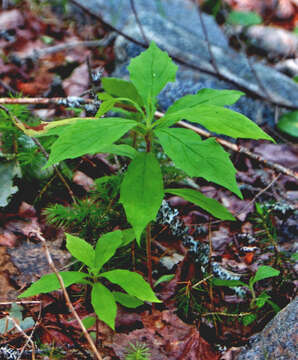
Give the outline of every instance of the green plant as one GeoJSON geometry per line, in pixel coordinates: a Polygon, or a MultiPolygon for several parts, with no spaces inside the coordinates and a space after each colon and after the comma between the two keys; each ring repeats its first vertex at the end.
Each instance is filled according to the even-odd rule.
{"type": "Polygon", "coordinates": [[[147,345],[139,342],[134,343],[136,344],[130,343],[129,344],[126,356],[125,355],[125,360],[150,360],[151,356],[150,355],[150,351],[147,345]]]}
{"type": "MultiPolygon", "coordinates": [[[[107,324],[113,329],[115,329],[115,321],[117,309],[116,302],[122,305],[130,308],[134,308],[143,304],[143,301],[154,302],[160,302],[146,281],[139,274],[125,270],[120,269],[108,271],[104,271],[103,267],[115,253],[119,247],[126,245],[134,239],[133,231],[130,229],[122,231],[119,230],[102,235],[97,242],[95,250],[90,244],[78,237],[67,234],[67,239],[66,246],[70,253],[78,260],[83,263],[87,269],[87,273],[76,271],[60,272],[66,287],[75,283],[87,284],[91,286],[91,303],[98,318],[107,324]],[[110,291],[102,282],[106,280],[121,287],[126,293],[118,291],[110,291]]],[[[33,284],[19,296],[21,298],[50,292],[61,288],[55,273],[45,275],[39,280],[33,284]]]]}
{"type": "Polygon", "coordinates": [[[238,25],[247,26],[257,25],[262,23],[262,19],[257,13],[253,12],[235,11],[231,11],[227,19],[227,23],[234,25],[238,25]]]}
{"type": "MultiPolygon", "coordinates": [[[[281,272],[269,266],[264,265],[259,267],[255,275],[251,277],[248,284],[244,283],[243,281],[237,280],[225,280],[214,278],[212,281],[213,285],[218,286],[236,287],[241,286],[247,287],[251,295],[250,308],[252,310],[259,310],[267,303],[272,306],[273,310],[277,312],[280,310],[278,306],[270,300],[271,297],[264,290],[261,294],[257,296],[254,286],[257,282],[265,279],[278,276],[281,272]]],[[[245,326],[251,323],[256,320],[257,316],[253,313],[243,316],[243,322],[245,326]]]]}
{"type": "Polygon", "coordinates": [[[102,79],[105,92],[98,95],[102,102],[96,118],[74,118],[48,123],[41,123],[42,130],[23,128],[24,132],[31,136],[44,136],[55,135],[59,137],[51,147],[51,152],[46,168],[63,160],[75,158],[88,153],[106,152],[128,157],[131,161],[124,175],[120,190],[120,201],[123,205],[128,221],[134,229],[138,243],[144,230],[155,217],[163,199],[165,192],[181,196],[191,201],[222,220],[234,220],[233,216],[218,202],[190,189],[164,189],[160,165],[154,153],[155,144],[161,145],[166,155],[175,163],[176,167],[182,170],[190,177],[202,177],[209,181],[215,182],[242,197],[235,178],[236,171],[228,155],[214,138],[203,140],[191,130],[171,127],[183,118],[202,125],[209,130],[236,138],[273,139],[265,133],[255,124],[243,115],[222,107],[226,105],[231,105],[244,94],[238,91],[204,89],[193,95],[187,95],[175,102],[160,120],[155,120],[154,116],[157,104],[157,95],[169,81],[174,81],[177,68],[166,53],[162,51],[152,42],[148,50],[132,60],[128,68],[131,81],[109,78],[102,79]],[[146,151],[139,151],[130,145],[116,143],[116,142],[130,131],[146,142],[146,151]],[[133,107],[127,114],[131,118],[119,117],[100,117],[112,109],[117,111],[115,103],[133,107]],[[135,121],[135,111],[139,114],[140,119],[135,121]]]}
{"type": "Polygon", "coordinates": [[[151,249],[151,223],[155,219],[164,197],[165,193],[177,195],[197,205],[219,219],[226,220],[234,220],[233,215],[215,199],[210,199],[198,191],[190,189],[164,188],[161,166],[155,154],[156,150],[162,148],[166,156],[172,160],[177,168],[183,171],[190,177],[201,177],[224,187],[242,198],[235,176],[236,171],[228,155],[214,137],[204,140],[192,130],[172,127],[181,119],[200,124],[210,131],[226,135],[234,138],[273,139],[245,116],[223,107],[234,103],[244,94],[240,91],[204,89],[193,95],[187,95],[176,101],[167,111],[163,117],[157,120],[155,114],[157,107],[157,96],[167,83],[175,81],[177,68],[166,52],[161,51],[153,41],[149,48],[137,57],[132,59],[128,68],[131,82],[114,78],[103,78],[102,83],[105,92],[98,94],[102,103],[95,118],[73,118],[47,123],[41,123],[38,128],[28,128],[18,122],[15,124],[28,135],[37,137],[54,135],[59,137],[51,147],[51,151],[46,168],[67,159],[73,159],[83,155],[103,152],[128,157],[130,162],[124,174],[120,189],[120,202],[123,206],[127,220],[132,226],[136,240],[140,245],[142,234],[146,228],[146,242],[148,277],[152,288],[151,249]],[[121,144],[117,142],[129,132],[131,136],[131,144],[121,144]],[[119,112],[121,117],[101,117],[110,110],[119,112]],[[140,146],[144,142],[145,148],[140,146]]]}

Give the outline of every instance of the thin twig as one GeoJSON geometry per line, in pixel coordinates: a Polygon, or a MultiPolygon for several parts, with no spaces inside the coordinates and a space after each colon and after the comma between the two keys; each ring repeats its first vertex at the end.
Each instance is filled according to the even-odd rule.
{"type": "Polygon", "coordinates": [[[210,61],[217,75],[219,76],[220,74],[219,67],[218,69],[217,63],[212,51],[211,46],[209,39],[207,30],[205,24],[202,14],[202,12],[199,4],[196,1],[197,12],[198,12],[201,24],[201,25],[205,39],[207,45],[208,51],[210,57],[210,61]]]}
{"type": "MultiPolygon", "coordinates": [[[[35,358],[35,346],[33,341],[32,340],[32,332],[29,337],[19,325],[13,317],[7,315],[6,317],[13,323],[15,327],[25,338],[27,340],[25,346],[30,343],[30,344],[32,348],[32,359],[34,360],[35,358]]],[[[20,356],[18,356],[18,360],[20,359],[20,356]]]]}
{"type": "Polygon", "coordinates": [[[136,22],[139,28],[145,43],[146,43],[148,47],[149,43],[149,42],[147,37],[145,33],[142,25],[138,16],[136,9],[134,0],[130,0],[130,4],[136,20],[136,22]]]}
{"type": "Polygon", "coordinates": [[[255,195],[253,199],[249,201],[249,203],[244,206],[235,216],[236,217],[237,217],[246,211],[250,206],[251,205],[256,201],[256,199],[269,189],[271,187],[272,187],[275,182],[280,178],[281,174],[278,174],[277,176],[273,178],[273,179],[266,187],[262,189],[255,195]]]}
{"type": "Polygon", "coordinates": [[[75,309],[72,304],[67,291],[65,287],[64,282],[53,261],[51,255],[47,246],[45,238],[38,232],[36,232],[31,235],[35,235],[42,243],[44,250],[48,263],[52,270],[55,274],[60,284],[63,293],[65,298],[66,304],[69,309],[73,315],[76,319],[82,331],[92,350],[98,360],[103,360],[102,356],[99,353],[92,339],[86,329],[83,323],[75,309]]]}
{"type": "Polygon", "coordinates": [[[97,47],[103,47],[107,46],[110,42],[114,40],[115,36],[115,33],[109,33],[107,36],[102,39],[98,40],[76,41],[67,42],[65,43],[49,47],[42,49],[34,49],[32,53],[26,56],[26,58],[39,59],[58,52],[71,50],[77,47],[84,47],[88,48],[97,47]]]}
{"type": "Polygon", "coordinates": [[[39,97],[35,98],[14,98],[2,97],[4,98],[0,98],[0,104],[8,104],[29,105],[48,105],[52,104],[59,105],[63,105],[68,99],[70,100],[74,99],[80,103],[81,105],[94,103],[94,99],[86,99],[79,97],[71,97],[63,98],[65,97],[44,98],[39,97]]]}

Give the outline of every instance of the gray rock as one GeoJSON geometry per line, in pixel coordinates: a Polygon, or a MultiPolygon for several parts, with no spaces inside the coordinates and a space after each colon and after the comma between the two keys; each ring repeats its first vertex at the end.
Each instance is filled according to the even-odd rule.
{"type": "Polygon", "coordinates": [[[298,327],[297,322],[298,318],[297,313],[298,297],[278,313],[266,326],[260,333],[251,338],[249,347],[244,347],[237,358],[237,360],[292,360],[297,359],[298,347],[297,349],[298,333],[298,327]]]}

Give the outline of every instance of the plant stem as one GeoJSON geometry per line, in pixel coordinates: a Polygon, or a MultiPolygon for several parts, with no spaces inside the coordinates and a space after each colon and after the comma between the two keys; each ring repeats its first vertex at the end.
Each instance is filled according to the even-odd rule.
{"type": "Polygon", "coordinates": [[[151,223],[149,223],[146,228],[146,244],[147,262],[148,280],[151,287],[152,288],[153,288],[152,269],[152,264],[151,245],[151,223]]]}

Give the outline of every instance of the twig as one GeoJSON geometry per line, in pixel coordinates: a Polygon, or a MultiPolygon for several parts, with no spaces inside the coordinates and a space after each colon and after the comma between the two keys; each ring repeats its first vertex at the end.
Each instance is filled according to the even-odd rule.
{"type": "Polygon", "coordinates": [[[76,101],[81,104],[79,105],[89,104],[93,104],[94,100],[90,99],[86,99],[79,97],[72,97],[62,98],[64,97],[44,98],[40,97],[34,98],[13,98],[3,97],[5,98],[0,98],[0,104],[9,104],[30,105],[48,105],[53,104],[58,105],[62,105],[66,104],[68,100],[71,101],[76,101]]]}
{"type": "Polygon", "coordinates": [[[73,48],[82,46],[83,47],[104,47],[108,45],[115,37],[115,33],[111,33],[102,39],[98,40],[79,41],[75,41],[67,42],[62,44],[49,47],[42,49],[37,49],[39,50],[34,49],[32,53],[26,56],[26,58],[39,59],[46,56],[59,52],[63,51],[72,50],[73,48]]]}
{"type": "MultiPolygon", "coordinates": [[[[208,138],[210,137],[214,137],[218,143],[231,150],[240,153],[244,154],[252,159],[264,164],[266,167],[270,168],[279,173],[282,173],[288,176],[295,177],[298,181],[298,172],[294,171],[279,164],[269,161],[265,159],[261,156],[257,154],[252,152],[245,147],[230,142],[226,140],[220,138],[213,135],[209,132],[205,130],[199,128],[193,125],[189,124],[184,121],[180,121],[176,124],[189,129],[190,129],[203,136],[208,138]]],[[[164,114],[158,111],[154,113],[159,118],[163,116],[164,114]]]]}
{"type": "Polygon", "coordinates": [[[237,217],[247,210],[251,204],[252,205],[256,200],[256,199],[269,189],[271,187],[272,187],[275,182],[280,178],[281,174],[278,174],[265,188],[260,190],[254,197],[253,199],[249,201],[249,203],[244,206],[235,216],[236,217],[237,217]]]}
{"type": "MultiPolygon", "coordinates": [[[[8,315],[6,317],[12,322],[16,328],[26,339],[27,340],[25,346],[26,346],[29,342],[32,348],[32,359],[34,360],[35,358],[35,346],[33,340],[32,342],[32,338],[33,332],[31,332],[30,336],[27,335],[19,325],[14,318],[8,315]]],[[[19,360],[22,353],[23,353],[24,349],[24,346],[23,349],[19,356],[17,360],[19,360]]]]}
{"type": "Polygon", "coordinates": [[[23,300],[25,301],[8,301],[0,302],[0,306],[8,306],[14,304],[26,305],[31,304],[35,305],[37,304],[41,304],[41,301],[29,301],[23,300]]]}
{"type": "Polygon", "coordinates": [[[31,234],[34,235],[42,242],[44,250],[48,263],[52,270],[55,274],[60,284],[63,293],[65,298],[66,304],[69,309],[73,315],[76,319],[82,331],[92,350],[98,360],[103,360],[102,356],[99,353],[92,339],[86,329],[78,314],[72,304],[64,284],[63,280],[56,267],[52,259],[51,255],[47,246],[45,238],[39,233],[35,232],[31,234]]]}
{"type": "Polygon", "coordinates": [[[214,315],[226,316],[237,317],[242,317],[252,314],[252,312],[247,312],[236,314],[232,313],[216,312],[209,312],[201,314],[202,318],[203,317],[214,315]]]}
{"type": "Polygon", "coordinates": [[[130,4],[136,20],[136,22],[139,28],[145,43],[146,43],[147,47],[149,44],[149,42],[147,37],[145,33],[141,23],[138,16],[135,6],[135,4],[134,0],[130,0],[130,4]]]}
{"type": "Polygon", "coordinates": [[[213,55],[210,43],[208,36],[208,33],[205,24],[200,6],[201,5],[196,2],[195,2],[199,16],[201,24],[201,25],[205,39],[207,45],[208,51],[210,57],[210,61],[215,71],[218,76],[220,75],[220,72],[218,67],[214,56],[213,55]]]}

